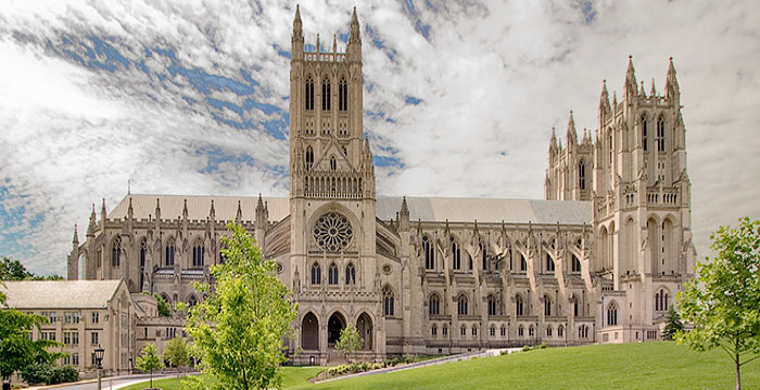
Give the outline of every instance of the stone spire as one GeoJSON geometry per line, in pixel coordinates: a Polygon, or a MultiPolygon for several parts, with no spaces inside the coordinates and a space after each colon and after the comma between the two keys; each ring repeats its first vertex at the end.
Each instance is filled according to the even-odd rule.
{"type": "Polygon", "coordinates": [[[236,216],[236,221],[237,223],[241,223],[242,221],[242,213],[241,202],[242,201],[238,200],[238,204],[236,216]]]}
{"type": "Polygon", "coordinates": [[[645,91],[644,84],[643,80],[641,81],[640,82],[640,90],[639,88],[640,95],[642,98],[646,98],[647,97],[645,91]]]}
{"type": "Polygon", "coordinates": [[[133,206],[132,205],[132,198],[130,195],[128,202],[129,202],[128,205],[127,218],[130,220],[132,220],[134,216],[133,206]]]}
{"type": "Polygon", "coordinates": [[[606,80],[607,79],[603,80],[603,85],[601,94],[600,99],[599,110],[600,116],[608,115],[611,110],[610,106],[610,102],[606,85],[606,80]]]}
{"type": "Polygon", "coordinates": [[[73,240],[74,248],[78,248],[79,238],[78,240],[77,224],[75,224],[74,229],[73,240]]]}
{"type": "Polygon", "coordinates": [[[303,60],[304,56],[304,41],[301,17],[300,12],[300,8],[297,4],[293,25],[293,29],[291,39],[291,57],[293,61],[303,60]]]}
{"type": "Polygon", "coordinates": [[[266,229],[268,221],[268,211],[264,201],[261,194],[260,192],[258,197],[257,204],[255,210],[255,221],[257,229],[266,229]]]}
{"type": "Polygon", "coordinates": [[[569,146],[573,144],[577,144],[577,136],[573,114],[573,111],[571,110],[569,115],[569,119],[567,129],[567,136],[566,134],[568,148],[569,146]]]}
{"type": "Polygon", "coordinates": [[[403,198],[399,215],[399,231],[409,231],[409,224],[410,218],[409,211],[405,195],[403,198]]]}
{"type": "Polygon", "coordinates": [[[160,199],[158,198],[156,199],[156,203],[155,216],[157,221],[160,221],[161,217],[160,199]]]}
{"type": "Polygon", "coordinates": [[[187,220],[189,215],[187,204],[187,199],[184,199],[183,211],[182,214],[183,220],[187,220]]]}
{"type": "Polygon", "coordinates": [[[353,9],[352,19],[350,27],[349,43],[353,43],[356,42],[361,43],[360,28],[356,10],[356,6],[353,9]]]}
{"type": "Polygon", "coordinates": [[[90,237],[94,236],[94,232],[96,223],[96,219],[95,204],[93,203],[92,207],[92,211],[90,216],[88,228],[86,235],[90,237]]]}
{"type": "Polygon", "coordinates": [[[336,34],[334,34],[333,37],[333,53],[337,53],[337,41],[336,34]]]}
{"type": "Polygon", "coordinates": [[[670,57],[669,67],[666,78],[665,91],[665,96],[672,97],[676,97],[680,95],[680,89],[678,81],[677,82],[676,71],[673,63],[673,59],[674,58],[670,57]]]}
{"type": "Polygon", "coordinates": [[[296,10],[296,11],[293,23],[293,30],[292,34],[293,38],[303,37],[302,21],[300,13],[300,5],[297,5],[296,10]]]}
{"type": "Polygon", "coordinates": [[[347,58],[349,61],[353,61],[360,62],[362,55],[362,44],[361,40],[360,27],[355,7],[354,7],[351,21],[349,38],[347,48],[346,47],[347,58]]]}
{"type": "Polygon", "coordinates": [[[214,201],[212,198],[211,203],[209,215],[211,220],[214,221],[215,219],[215,212],[214,201]]]}
{"type": "Polygon", "coordinates": [[[550,141],[549,151],[552,153],[556,152],[558,147],[557,139],[556,135],[556,131],[554,127],[552,127],[552,133],[550,141]]]}
{"type": "Polygon", "coordinates": [[[632,56],[629,56],[629,60],[627,69],[626,74],[626,78],[624,86],[624,93],[625,99],[631,98],[636,96],[637,92],[637,84],[635,75],[635,71],[632,60],[632,56]]]}
{"type": "Polygon", "coordinates": [[[653,77],[651,86],[650,95],[651,97],[655,97],[657,94],[656,89],[655,80],[653,77]]]}

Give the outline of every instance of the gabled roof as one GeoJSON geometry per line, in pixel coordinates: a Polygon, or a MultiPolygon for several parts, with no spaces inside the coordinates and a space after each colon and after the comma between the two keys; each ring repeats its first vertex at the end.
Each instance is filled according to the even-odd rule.
{"type": "MultiPolygon", "coordinates": [[[[421,197],[407,197],[411,221],[419,220],[431,222],[470,222],[499,223],[503,220],[507,223],[562,224],[578,225],[591,222],[591,203],[578,201],[557,201],[491,198],[421,197]]],[[[156,198],[160,200],[162,219],[175,219],[181,215],[187,198],[189,220],[204,220],[208,217],[212,199],[214,202],[216,221],[224,221],[236,218],[238,205],[240,201],[243,219],[249,221],[254,220],[257,197],[233,196],[156,195],[128,195],[109,213],[108,217],[122,219],[126,216],[130,197],[132,198],[134,217],[138,219],[147,219],[149,215],[155,215],[156,198]]],[[[402,197],[388,196],[377,196],[377,217],[383,220],[395,219],[396,213],[401,209],[402,197]]],[[[270,221],[280,221],[289,215],[289,197],[266,197],[270,221]]]]}
{"type": "Polygon", "coordinates": [[[7,304],[11,307],[22,309],[73,309],[77,308],[88,309],[94,309],[107,308],[109,301],[113,298],[122,282],[121,280],[73,280],[71,281],[4,281],[5,287],[0,284],[0,289],[6,293],[8,298],[7,304]]]}

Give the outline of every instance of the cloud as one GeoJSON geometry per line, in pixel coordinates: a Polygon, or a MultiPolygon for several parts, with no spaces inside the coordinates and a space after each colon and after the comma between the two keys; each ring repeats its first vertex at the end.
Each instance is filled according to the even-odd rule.
{"type": "MultiPolygon", "coordinates": [[[[760,204],[753,199],[760,186],[753,176],[760,139],[753,133],[759,121],[760,22],[751,1],[555,1],[541,2],[415,1],[364,1],[357,9],[363,29],[365,129],[373,141],[380,194],[541,198],[550,128],[565,129],[568,112],[573,109],[577,126],[594,129],[602,78],[611,89],[621,91],[628,54],[633,54],[638,78],[662,91],[669,56],[674,56],[683,95],[690,177],[693,183],[693,228],[699,253],[707,254],[709,232],[744,215],[760,218],[760,204]]],[[[30,2],[5,4],[0,13],[0,139],[5,151],[0,156],[0,252],[22,260],[34,271],[63,273],[74,222],[85,227],[92,203],[104,197],[110,207],[125,195],[128,179],[135,193],[287,195],[289,44],[294,8],[275,1],[139,2],[30,2]]],[[[347,5],[312,1],[301,8],[307,44],[330,44],[333,33],[344,48],[352,9],[347,5]]]]}

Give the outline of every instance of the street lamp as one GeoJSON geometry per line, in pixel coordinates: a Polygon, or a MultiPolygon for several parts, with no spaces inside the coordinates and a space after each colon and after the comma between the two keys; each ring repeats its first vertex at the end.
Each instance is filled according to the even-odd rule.
{"type": "Polygon", "coordinates": [[[101,384],[101,379],[102,361],[104,354],[104,349],[98,345],[98,349],[97,347],[94,352],[95,354],[95,358],[97,365],[97,389],[100,390],[102,389],[101,384]]]}

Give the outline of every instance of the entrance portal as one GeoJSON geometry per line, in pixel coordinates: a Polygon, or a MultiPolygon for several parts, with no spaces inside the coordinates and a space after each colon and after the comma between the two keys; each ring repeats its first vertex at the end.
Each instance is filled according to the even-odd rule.
{"type": "Polygon", "coordinates": [[[328,323],[328,347],[333,347],[336,342],[340,339],[340,334],[343,328],[344,329],[346,325],[346,321],[342,314],[336,312],[329,318],[328,323]]]}
{"type": "Polygon", "coordinates": [[[313,313],[310,312],[304,317],[301,328],[302,332],[301,336],[302,348],[305,350],[319,350],[319,332],[318,321],[316,317],[313,313]]]}
{"type": "Polygon", "coordinates": [[[372,350],[372,330],[372,321],[367,313],[362,313],[359,317],[356,325],[359,335],[362,339],[364,343],[363,350],[372,350]]]}

